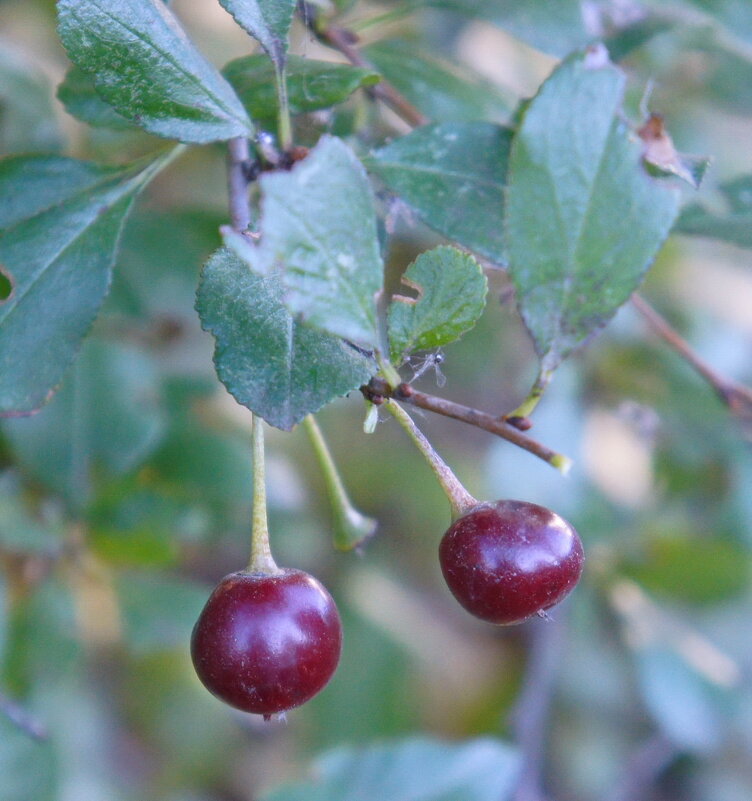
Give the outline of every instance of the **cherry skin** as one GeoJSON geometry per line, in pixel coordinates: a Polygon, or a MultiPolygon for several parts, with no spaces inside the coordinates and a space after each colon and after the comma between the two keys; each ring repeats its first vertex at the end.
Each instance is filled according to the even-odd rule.
{"type": "Polygon", "coordinates": [[[233,707],[266,717],[299,706],[319,692],[332,677],[340,657],[342,634],[340,618],[332,597],[318,580],[301,570],[285,569],[273,574],[236,572],[222,579],[209,598],[195,625],[191,640],[191,655],[198,677],[210,692],[233,707]]]}
{"type": "Polygon", "coordinates": [[[454,596],[465,609],[477,617],[496,624],[518,623],[559,603],[576,585],[581,574],[584,558],[582,544],[576,531],[569,523],[548,509],[532,503],[509,500],[502,500],[478,505],[454,522],[444,535],[440,544],[439,555],[443,575],[454,596]]]}

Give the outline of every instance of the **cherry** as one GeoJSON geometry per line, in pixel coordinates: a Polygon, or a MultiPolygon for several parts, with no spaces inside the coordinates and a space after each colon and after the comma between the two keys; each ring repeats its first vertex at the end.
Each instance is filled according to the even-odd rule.
{"type": "Polygon", "coordinates": [[[328,683],[338,665],[342,636],[340,619],[334,600],[320,582],[305,572],[293,569],[279,569],[272,573],[239,571],[223,578],[210,596],[194,627],[191,642],[191,656],[198,676],[211,693],[232,706],[247,712],[262,714],[267,720],[271,715],[299,706],[314,696],[328,683]]]}
{"type": "Polygon", "coordinates": [[[498,624],[518,623],[557,604],[575,587],[581,574],[584,558],[581,541],[575,529],[561,517],[541,506],[521,501],[503,500],[478,504],[455,521],[442,538],[439,553],[443,575],[454,596],[467,611],[484,620],[498,624]]]}

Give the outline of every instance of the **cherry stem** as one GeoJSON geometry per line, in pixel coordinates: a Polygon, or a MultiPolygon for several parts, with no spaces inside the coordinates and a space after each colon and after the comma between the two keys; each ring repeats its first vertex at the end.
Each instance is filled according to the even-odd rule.
{"type": "Polygon", "coordinates": [[[275,65],[275,79],[278,98],[278,130],[279,146],[282,151],[287,152],[292,147],[292,130],[289,107],[285,69],[281,66],[275,65]]]}
{"type": "Polygon", "coordinates": [[[265,456],[263,422],[257,415],[253,415],[253,501],[250,561],[248,567],[248,572],[272,575],[282,572],[278,567],[272,556],[269,540],[265,478],[265,456]]]}
{"type": "Polygon", "coordinates": [[[350,550],[358,546],[375,533],[377,525],[375,520],[364,515],[352,504],[322,432],[313,415],[309,415],[302,421],[319,463],[329,497],[334,525],[333,538],[334,546],[339,550],[350,550]]]}
{"type": "Polygon", "coordinates": [[[445,398],[416,391],[409,383],[403,383],[392,389],[384,379],[375,378],[367,385],[361,387],[361,391],[367,399],[377,402],[381,399],[391,397],[408,404],[469,424],[496,435],[529,452],[551,465],[565,475],[570,471],[573,462],[568,457],[552,450],[535,440],[526,436],[513,426],[502,419],[486,412],[454,402],[445,398]]]}
{"type": "Polygon", "coordinates": [[[552,371],[546,370],[542,368],[528,395],[522,403],[514,410],[503,417],[506,420],[517,418],[527,418],[535,410],[552,378],[552,371]]]}
{"type": "Polygon", "coordinates": [[[453,520],[457,520],[479,504],[479,501],[468,492],[451,469],[439,455],[411,418],[399,404],[393,400],[388,400],[383,403],[389,413],[395,417],[424,457],[436,476],[451,506],[453,520]]]}

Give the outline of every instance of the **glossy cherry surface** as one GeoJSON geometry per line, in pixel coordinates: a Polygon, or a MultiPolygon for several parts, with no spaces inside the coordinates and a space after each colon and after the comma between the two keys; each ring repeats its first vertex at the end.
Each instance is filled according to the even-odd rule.
{"type": "Polygon", "coordinates": [[[198,677],[212,694],[238,709],[267,716],[293,708],[307,701],[327,684],[338,664],[342,638],[340,618],[332,597],[318,580],[300,570],[286,569],[277,574],[232,573],[221,580],[209,598],[195,625],[191,641],[191,654],[198,677]]]}
{"type": "Polygon", "coordinates": [[[584,558],[581,541],[575,529],[562,518],[544,507],[521,501],[504,500],[480,504],[456,521],[442,537],[439,554],[443,575],[454,596],[467,611],[484,620],[499,624],[518,623],[557,604],[574,588],[581,574],[584,558]]]}

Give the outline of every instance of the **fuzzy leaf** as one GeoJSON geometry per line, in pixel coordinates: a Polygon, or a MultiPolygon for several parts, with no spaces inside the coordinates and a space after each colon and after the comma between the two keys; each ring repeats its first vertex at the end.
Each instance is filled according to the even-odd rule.
{"type": "Polygon", "coordinates": [[[60,157],[11,158],[0,163],[0,193],[10,199],[0,209],[0,277],[5,276],[7,292],[0,292],[0,415],[29,414],[42,406],[62,378],[91,325],[108,290],[120,232],[135,195],[170,158],[170,154],[122,168],[105,167],[60,157]]]}
{"type": "Polygon", "coordinates": [[[402,279],[404,284],[417,292],[417,299],[395,295],[388,311],[388,324],[391,358],[395,364],[401,364],[411,351],[436,348],[451,343],[473,327],[483,312],[487,290],[487,281],[479,264],[470,256],[454,248],[444,246],[422,253],[407,269],[402,279]]]}
{"type": "Polygon", "coordinates": [[[231,250],[224,249],[216,252],[205,266],[198,291],[197,306],[203,327],[216,338],[215,361],[218,376],[236,400],[276,427],[289,430],[308,414],[366,382],[374,371],[370,362],[340,339],[312,329],[293,319],[283,303],[283,287],[280,272],[256,276],[231,250]]]}
{"type": "Polygon", "coordinates": [[[120,114],[153,134],[187,142],[203,143],[221,141],[251,133],[252,126],[241,103],[228,83],[193,45],[166,4],[160,0],[58,0],[59,28],[60,37],[72,61],[86,72],[92,74],[98,94],[120,114]]]}
{"type": "Polygon", "coordinates": [[[238,24],[259,42],[272,60],[278,70],[283,69],[287,52],[287,38],[297,0],[220,0],[220,4],[230,13],[238,24]]]}
{"type": "Polygon", "coordinates": [[[67,112],[78,119],[94,127],[101,127],[119,130],[132,130],[137,126],[121,115],[100,97],[96,90],[93,77],[74,65],[67,73],[62,83],[58,86],[57,97],[63,104],[67,112]]]}
{"type": "Polygon", "coordinates": [[[619,118],[625,76],[611,64],[603,48],[592,48],[567,59],[545,83],[527,107],[511,148],[507,202],[507,245],[519,308],[542,360],[542,373],[551,373],[567,355],[598,329],[604,326],[638,286],[669,231],[677,212],[677,191],[648,177],[640,162],[641,149],[619,118]]]}
{"type": "Polygon", "coordinates": [[[383,269],[377,235],[373,193],[362,166],[342,140],[325,136],[293,170],[264,175],[260,181],[263,200],[260,245],[240,242],[240,235],[227,232],[225,241],[259,275],[269,275],[282,268],[286,303],[292,314],[300,314],[308,324],[370,348],[377,344],[377,329],[375,295],[382,287],[383,269]]]}
{"type": "Polygon", "coordinates": [[[432,228],[446,237],[498,263],[506,262],[503,228],[504,194],[508,159],[513,133],[510,129],[484,122],[458,122],[425,126],[392,142],[375,153],[366,165],[373,172],[432,228]]]}

